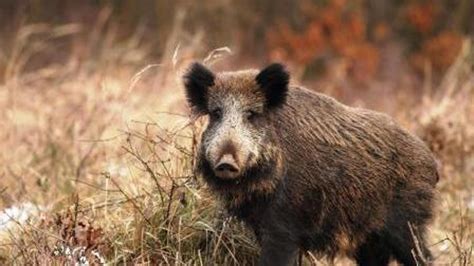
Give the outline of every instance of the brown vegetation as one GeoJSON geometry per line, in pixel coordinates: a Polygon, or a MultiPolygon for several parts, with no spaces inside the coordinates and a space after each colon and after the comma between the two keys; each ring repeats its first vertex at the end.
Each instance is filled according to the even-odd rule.
{"type": "MultiPolygon", "coordinates": [[[[314,46],[315,54],[301,55],[305,63],[289,61],[293,73],[306,85],[333,95],[346,103],[365,106],[389,113],[403,125],[424,139],[437,156],[442,170],[435,221],[428,231],[430,247],[438,265],[469,265],[473,263],[474,201],[472,189],[474,185],[474,49],[465,34],[473,31],[465,17],[472,18],[470,1],[458,1],[464,8],[455,7],[446,1],[436,1],[430,18],[418,18],[416,9],[390,5],[395,23],[359,15],[368,11],[360,4],[346,18],[337,13],[338,2],[317,8],[334,12],[300,22],[298,8],[283,1],[263,1],[253,5],[246,1],[227,2],[211,1],[205,5],[147,0],[147,5],[134,5],[135,1],[120,1],[112,5],[104,2],[81,4],[77,1],[60,1],[55,5],[41,1],[2,1],[0,11],[0,158],[0,211],[29,201],[40,207],[28,221],[15,223],[0,232],[0,264],[73,264],[78,258],[100,263],[101,257],[109,263],[216,264],[246,264],[256,256],[258,249],[252,237],[241,224],[222,214],[202,184],[191,173],[195,143],[203,121],[189,121],[180,80],[183,68],[192,60],[204,58],[218,68],[239,69],[253,64],[261,66],[275,54],[297,52],[291,45],[306,53],[306,45],[314,46]],[[207,58],[207,51],[228,44],[236,55],[218,62],[230,50],[224,47],[207,58]],[[351,73],[373,73],[371,77],[363,77],[364,91],[351,73]],[[345,27],[355,27],[350,33],[329,25],[319,29],[333,20],[345,27]],[[354,46],[342,47],[347,34],[353,34],[354,46]],[[329,52],[320,65],[320,49],[329,52]],[[336,33],[329,38],[318,31],[336,33]],[[427,33],[411,35],[419,28],[427,33]],[[276,18],[289,17],[277,24],[276,18]],[[444,12],[449,6],[454,12],[444,12]]],[[[311,254],[306,254],[306,262],[322,261],[311,254]]],[[[336,260],[336,264],[345,265],[346,261],[336,260]]]]}

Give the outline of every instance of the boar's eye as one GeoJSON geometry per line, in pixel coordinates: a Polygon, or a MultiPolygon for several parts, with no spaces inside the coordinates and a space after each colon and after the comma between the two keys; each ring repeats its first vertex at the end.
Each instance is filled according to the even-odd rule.
{"type": "Polygon", "coordinates": [[[247,120],[252,122],[253,121],[257,118],[259,113],[257,111],[253,110],[247,110],[245,114],[247,119],[247,120]]]}
{"type": "Polygon", "coordinates": [[[210,116],[211,120],[219,120],[221,118],[222,114],[222,110],[219,108],[217,108],[215,109],[210,112],[210,116]]]}

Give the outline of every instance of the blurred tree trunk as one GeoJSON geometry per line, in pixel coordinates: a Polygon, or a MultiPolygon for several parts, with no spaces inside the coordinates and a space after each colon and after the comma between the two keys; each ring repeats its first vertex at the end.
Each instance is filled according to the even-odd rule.
{"type": "Polygon", "coordinates": [[[387,0],[368,0],[367,3],[366,13],[367,15],[367,27],[368,35],[369,39],[374,40],[374,31],[375,27],[381,23],[387,23],[389,24],[393,17],[394,10],[393,1],[387,0]]]}
{"type": "Polygon", "coordinates": [[[172,25],[175,20],[175,15],[177,8],[178,4],[176,3],[181,1],[160,1],[156,0],[154,4],[154,16],[155,28],[153,32],[158,41],[156,43],[155,50],[162,52],[165,48],[168,37],[170,36],[173,25],[172,25]]]}
{"type": "Polygon", "coordinates": [[[455,21],[455,28],[460,32],[467,34],[474,35],[474,1],[472,0],[460,0],[456,11],[454,19],[455,21]]]}

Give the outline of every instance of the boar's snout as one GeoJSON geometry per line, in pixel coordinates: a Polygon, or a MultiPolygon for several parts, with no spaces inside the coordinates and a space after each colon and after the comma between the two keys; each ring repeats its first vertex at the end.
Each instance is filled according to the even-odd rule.
{"type": "Polygon", "coordinates": [[[240,173],[240,169],[236,161],[236,160],[232,154],[224,154],[220,159],[216,165],[215,169],[214,170],[216,175],[221,178],[226,179],[232,179],[238,177],[239,173],[240,173]]]}

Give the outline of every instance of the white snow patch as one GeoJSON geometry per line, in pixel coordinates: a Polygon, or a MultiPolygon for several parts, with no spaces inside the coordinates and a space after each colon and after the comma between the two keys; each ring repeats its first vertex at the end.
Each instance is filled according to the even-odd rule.
{"type": "Polygon", "coordinates": [[[42,206],[36,205],[30,202],[25,202],[20,204],[12,206],[0,212],[0,232],[5,231],[9,229],[13,226],[19,224],[23,224],[31,217],[38,215],[38,213],[45,210],[46,208],[42,206]]]}
{"type": "Polygon", "coordinates": [[[474,211],[474,196],[472,196],[469,201],[468,204],[468,208],[473,211],[474,211]]]}
{"type": "Polygon", "coordinates": [[[106,171],[113,177],[126,177],[128,174],[128,169],[125,165],[113,162],[109,162],[106,168],[106,171]]]}
{"type": "MultiPolygon", "coordinates": [[[[86,247],[82,246],[75,247],[71,247],[64,244],[60,244],[60,245],[55,247],[53,254],[55,256],[62,256],[66,257],[69,262],[74,262],[74,266],[87,266],[91,265],[86,254],[86,247]]],[[[91,253],[93,255],[92,259],[93,259],[92,265],[107,265],[105,258],[96,250],[92,250],[91,253]]]]}

